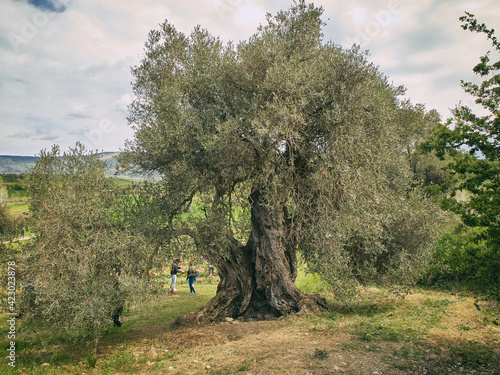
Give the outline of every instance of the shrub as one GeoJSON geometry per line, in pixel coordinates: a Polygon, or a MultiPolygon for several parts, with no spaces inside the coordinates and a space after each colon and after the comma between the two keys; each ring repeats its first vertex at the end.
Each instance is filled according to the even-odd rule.
{"type": "Polygon", "coordinates": [[[493,249],[489,246],[484,236],[486,228],[478,227],[469,228],[463,225],[459,225],[452,228],[443,234],[434,250],[431,264],[426,270],[420,280],[421,284],[430,286],[431,285],[448,286],[451,284],[459,285],[474,290],[482,292],[488,292],[499,297],[500,283],[500,263],[493,249]]]}

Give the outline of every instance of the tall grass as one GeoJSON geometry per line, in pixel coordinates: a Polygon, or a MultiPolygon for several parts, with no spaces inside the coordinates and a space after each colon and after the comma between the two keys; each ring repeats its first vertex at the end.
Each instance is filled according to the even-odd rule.
{"type": "Polygon", "coordinates": [[[299,266],[296,280],[295,284],[299,290],[305,293],[314,294],[320,294],[332,290],[323,278],[317,273],[313,273],[307,272],[307,266],[302,262],[299,266]]]}

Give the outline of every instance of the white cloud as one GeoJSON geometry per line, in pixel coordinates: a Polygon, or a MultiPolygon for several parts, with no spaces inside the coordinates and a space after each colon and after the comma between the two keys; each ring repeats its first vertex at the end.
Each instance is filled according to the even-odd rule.
{"type": "MultiPolygon", "coordinates": [[[[58,0],[65,10],[61,12],[52,12],[29,5],[28,0],[5,0],[0,3],[0,154],[32,155],[56,142],[64,149],[80,141],[92,149],[117,150],[134,134],[127,124],[127,106],[132,100],[130,67],[138,63],[149,31],[167,19],[180,31],[189,34],[198,23],[224,40],[245,40],[255,32],[258,25],[264,23],[266,11],[272,14],[291,5],[290,0],[196,0],[174,1],[157,0],[131,1],[93,0],[58,0]]],[[[462,0],[353,0],[349,2],[333,2],[329,0],[319,0],[314,3],[324,7],[325,38],[349,48],[356,39],[370,49],[373,60],[396,85],[405,84],[411,101],[425,103],[428,109],[436,108],[446,117],[449,109],[465,97],[460,88],[460,79],[474,79],[471,69],[490,46],[483,36],[462,31],[458,19],[467,9],[490,27],[499,28],[500,6],[497,0],[466,1],[462,0]]]]}
{"type": "Polygon", "coordinates": [[[237,24],[244,25],[250,31],[253,33],[255,29],[255,25],[257,25],[264,22],[266,11],[261,7],[254,5],[256,4],[247,3],[238,8],[237,7],[235,21],[237,24]]]}

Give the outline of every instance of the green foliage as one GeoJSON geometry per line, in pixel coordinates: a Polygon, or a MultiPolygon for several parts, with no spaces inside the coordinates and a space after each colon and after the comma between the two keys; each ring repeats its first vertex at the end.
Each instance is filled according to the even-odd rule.
{"type": "Polygon", "coordinates": [[[94,368],[96,367],[97,362],[97,358],[95,354],[89,354],[85,359],[85,360],[89,366],[89,367],[94,368]]]}
{"type": "Polygon", "coordinates": [[[306,271],[303,266],[299,265],[298,273],[296,278],[295,283],[298,289],[304,293],[315,294],[321,293],[329,290],[331,288],[326,281],[322,278],[320,274],[307,272],[306,271]]]}
{"type": "Polygon", "coordinates": [[[36,239],[27,250],[26,266],[22,282],[25,288],[24,305],[30,328],[38,329],[43,326],[52,332],[67,331],[71,334],[82,334],[97,337],[102,333],[102,329],[112,324],[112,315],[118,314],[128,296],[143,289],[139,279],[145,272],[150,249],[139,233],[133,232],[113,215],[119,204],[112,181],[104,176],[105,166],[94,153],[87,154],[80,144],[62,155],[56,145],[50,152],[42,151],[29,176],[29,189],[32,196],[31,207],[33,217],[36,221],[36,239]]]}
{"type": "MultiPolygon", "coordinates": [[[[422,149],[428,152],[434,150],[439,157],[447,156],[451,159],[446,168],[450,171],[449,179],[442,188],[450,194],[441,202],[444,208],[460,215],[464,224],[472,229],[463,231],[454,241],[459,250],[452,251],[445,263],[452,267],[452,273],[471,281],[476,285],[484,276],[489,278],[480,284],[500,287],[499,273],[492,270],[500,268],[500,138],[500,73],[500,62],[490,63],[489,53],[480,58],[481,62],[473,68],[474,72],[485,78],[480,85],[462,81],[462,86],[466,92],[476,98],[476,103],[481,105],[488,114],[483,116],[476,115],[469,107],[458,105],[453,112],[453,118],[448,119],[446,124],[438,126],[430,138],[422,144],[422,149]],[[467,191],[467,199],[458,199],[457,192],[467,191]],[[461,272],[457,270],[458,263],[464,268],[461,272]]],[[[500,51],[500,44],[494,34],[494,30],[488,30],[484,24],[479,24],[473,15],[467,12],[461,19],[463,29],[486,34],[496,52],[500,51]]]]}
{"type": "Polygon", "coordinates": [[[457,225],[444,233],[441,237],[438,244],[434,250],[431,264],[421,278],[420,283],[424,285],[457,288],[467,288],[478,291],[494,293],[498,299],[500,296],[498,286],[500,282],[500,264],[495,258],[494,250],[489,246],[484,236],[487,228],[477,227],[469,228],[462,225],[457,225]]]}
{"type": "Polygon", "coordinates": [[[3,184],[2,185],[3,180],[0,175],[0,238],[10,233],[10,224],[11,220],[6,201],[8,196],[7,190],[3,184]]]}
{"type": "MultiPolygon", "coordinates": [[[[435,116],[399,98],[405,88],[391,86],[386,78],[357,47],[345,50],[331,42],[323,42],[321,14],[323,9],[298,0],[289,10],[267,17],[267,24],[260,27],[252,37],[236,45],[223,43],[198,26],[188,37],[166,21],[149,35],[143,60],[133,70],[135,99],[130,108],[130,122],[137,133],[121,158],[122,164],[132,168],[160,173],[163,179],[155,198],[161,210],[166,236],[190,235],[205,256],[223,256],[233,236],[246,242],[251,239],[248,215],[236,221],[233,207],[250,207],[256,196],[269,210],[284,211],[284,238],[294,254],[298,242],[308,263],[340,292],[349,289],[358,282],[408,279],[412,271],[420,266],[438,228],[439,211],[427,202],[420,192],[412,190],[413,178],[409,155],[435,124],[435,116]],[[175,218],[193,208],[193,203],[204,209],[203,214],[190,216],[190,223],[175,218]]],[[[253,226],[253,236],[260,230],[253,226]]]]}
{"type": "Polygon", "coordinates": [[[327,228],[327,233],[332,233],[336,235],[316,236],[312,242],[316,247],[303,249],[307,260],[323,272],[325,280],[330,284],[337,295],[353,295],[358,284],[368,285],[374,283],[389,285],[405,285],[413,283],[415,275],[426,266],[440,229],[440,223],[444,218],[436,206],[427,200],[421,191],[415,190],[405,198],[396,199],[388,196],[367,206],[361,204],[342,215],[330,217],[321,217],[321,225],[327,228]]]}
{"type": "Polygon", "coordinates": [[[0,176],[1,180],[0,181],[0,185],[2,185],[2,179],[3,181],[3,187],[7,190],[8,198],[27,198],[26,183],[26,174],[22,173],[17,174],[3,174],[0,176]]]}
{"type": "Polygon", "coordinates": [[[0,203],[0,238],[9,237],[11,236],[12,228],[12,218],[10,214],[6,203],[0,203]]]}
{"type": "Polygon", "coordinates": [[[3,183],[8,184],[18,184],[22,186],[23,188],[25,187],[27,174],[25,173],[5,173],[0,175],[0,179],[3,180],[3,183]]]}
{"type": "MultiPolygon", "coordinates": [[[[23,340],[28,333],[25,329],[19,330],[16,339],[16,367],[14,373],[22,369],[24,373],[35,374],[41,373],[46,374],[89,373],[93,371],[100,374],[131,373],[139,373],[143,367],[147,357],[143,356],[133,356],[137,349],[143,345],[146,353],[158,342],[150,332],[157,332],[159,327],[171,327],[172,322],[185,314],[198,310],[214,296],[216,285],[196,285],[197,294],[195,298],[189,294],[188,284],[179,286],[179,294],[174,298],[167,294],[156,296],[147,295],[146,303],[130,303],[125,310],[126,324],[119,328],[108,329],[100,339],[97,348],[95,340],[91,340],[75,343],[70,334],[64,333],[55,334],[49,330],[41,330],[36,333],[36,340],[23,340]],[[48,367],[44,368],[41,363],[50,363],[48,367]]],[[[180,356],[184,349],[163,351],[171,344],[167,341],[161,343],[162,347],[161,352],[150,360],[156,362],[165,362],[167,372],[172,358],[180,356]]],[[[7,319],[3,314],[0,323],[0,350],[5,351],[11,344],[7,338],[7,319]]],[[[0,373],[9,375],[8,361],[1,361],[0,366],[0,373]]],[[[179,332],[178,328],[171,330],[166,328],[166,334],[177,335],[179,332]]],[[[17,324],[22,325],[23,319],[19,319],[17,324]]]]}

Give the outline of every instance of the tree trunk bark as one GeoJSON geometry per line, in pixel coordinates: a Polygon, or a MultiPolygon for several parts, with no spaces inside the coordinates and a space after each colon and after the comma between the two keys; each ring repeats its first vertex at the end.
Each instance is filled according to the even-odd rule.
{"type": "Polygon", "coordinates": [[[295,284],[295,280],[297,273],[297,259],[296,255],[298,247],[295,231],[286,220],[285,207],[287,195],[284,195],[277,208],[271,209],[259,191],[252,193],[252,236],[255,260],[254,265],[255,272],[256,294],[265,296],[266,308],[276,316],[298,312],[318,311],[326,307],[326,301],[321,297],[308,295],[299,291],[295,284]]]}
{"type": "Polygon", "coordinates": [[[262,319],[270,315],[277,316],[298,312],[317,312],[323,310],[326,306],[325,299],[317,295],[307,295],[298,290],[294,283],[297,273],[297,260],[296,255],[298,244],[294,231],[286,220],[285,213],[285,200],[274,210],[268,205],[261,192],[257,190],[251,194],[251,214],[252,232],[246,245],[242,245],[235,240],[231,241],[229,254],[226,258],[218,260],[218,269],[220,280],[215,297],[200,311],[183,317],[182,321],[192,322],[209,321],[220,321],[227,317],[236,318],[240,317],[262,319]]]}

